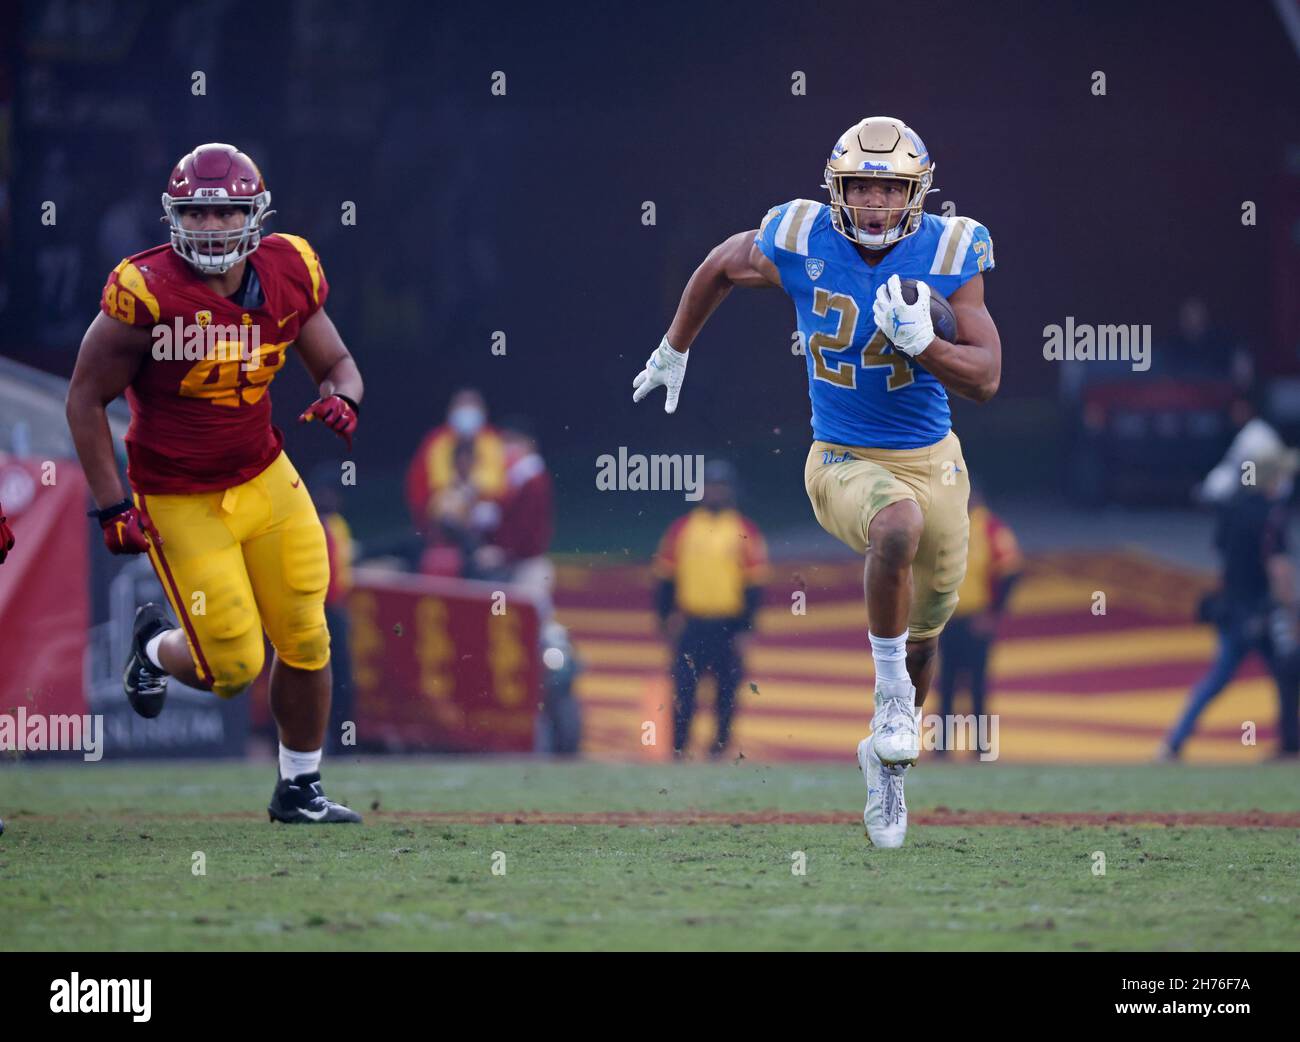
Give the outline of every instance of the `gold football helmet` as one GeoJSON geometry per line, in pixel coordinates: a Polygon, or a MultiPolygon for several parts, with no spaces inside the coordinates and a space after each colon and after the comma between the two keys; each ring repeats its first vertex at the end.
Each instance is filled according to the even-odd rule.
{"type": "Polygon", "coordinates": [[[921,224],[925,196],[931,189],[935,167],[924,144],[916,133],[899,119],[873,115],[864,119],[846,131],[837,142],[826,165],[824,186],[830,194],[831,221],[835,230],[853,242],[869,249],[883,249],[916,232],[921,224]],[[848,178],[870,177],[903,180],[909,184],[907,201],[899,221],[879,234],[871,234],[858,227],[846,203],[845,188],[848,178]]]}

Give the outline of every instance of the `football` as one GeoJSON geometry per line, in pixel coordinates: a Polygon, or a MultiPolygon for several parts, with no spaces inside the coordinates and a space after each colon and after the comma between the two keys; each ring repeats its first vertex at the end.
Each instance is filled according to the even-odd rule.
{"type": "MultiPolygon", "coordinates": [[[[931,319],[936,336],[951,343],[956,341],[957,329],[954,311],[946,298],[931,287],[930,307],[931,319]]],[[[902,279],[900,282],[901,292],[906,303],[915,303],[918,294],[917,279],[902,279]]]]}

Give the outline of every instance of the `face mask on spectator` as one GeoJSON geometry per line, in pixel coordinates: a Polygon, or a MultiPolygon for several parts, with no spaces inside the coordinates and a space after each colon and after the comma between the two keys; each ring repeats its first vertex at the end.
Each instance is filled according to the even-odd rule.
{"type": "Polygon", "coordinates": [[[452,410],[449,416],[449,422],[458,435],[462,437],[470,437],[476,434],[482,427],[486,418],[483,410],[473,405],[461,405],[452,410]]]}

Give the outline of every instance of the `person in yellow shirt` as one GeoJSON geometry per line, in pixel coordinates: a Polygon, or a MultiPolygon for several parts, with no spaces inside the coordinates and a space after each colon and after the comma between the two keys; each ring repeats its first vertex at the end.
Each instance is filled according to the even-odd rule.
{"type": "Polygon", "coordinates": [[[430,431],[421,442],[407,469],[405,495],[414,528],[426,542],[435,543],[442,539],[448,490],[463,484],[470,490],[476,509],[475,528],[489,531],[499,516],[499,503],[507,493],[506,454],[500,433],[489,424],[487,406],[483,395],[474,388],[463,388],[453,395],[448,407],[446,422],[430,431]]]}
{"type": "Polygon", "coordinates": [[[675,646],[672,673],[674,688],[674,753],[683,756],[695,710],[699,675],[710,672],[716,680],[716,735],[709,755],[720,757],[729,745],[737,691],[744,673],[743,645],[754,624],[768,573],[767,550],[758,526],[737,511],[734,472],[729,464],[716,460],[705,468],[701,505],[672,524],[661,541],[653,569],[657,577],[656,608],[663,637],[675,646]]]}
{"type": "MultiPolygon", "coordinates": [[[[1005,611],[1011,590],[1023,570],[1023,561],[1015,535],[988,507],[980,491],[972,487],[969,510],[970,525],[967,572],[958,592],[958,601],[954,614],[940,638],[939,653],[939,686],[942,714],[946,724],[953,711],[958,686],[965,684],[970,692],[973,714],[978,718],[986,712],[986,678],[988,659],[999,620],[1005,611]]],[[[944,753],[946,749],[936,748],[935,753],[944,753]]]]}

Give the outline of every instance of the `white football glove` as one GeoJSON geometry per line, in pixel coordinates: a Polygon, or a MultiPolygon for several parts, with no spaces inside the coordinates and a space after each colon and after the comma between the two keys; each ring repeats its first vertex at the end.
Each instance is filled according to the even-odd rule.
{"type": "Polygon", "coordinates": [[[672,348],[665,335],[658,347],[648,359],[643,370],[634,380],[634,403],[639,402],[658,386],[665,386],[667,391],[664,409],[669,414],[675,412],[688,361],[689,351],[680,352],[672,348]]]}
{"type": "Polygon", "coordinates": [[[873,306],[873,314],[876,325],[899,351],[910,357],[918,356],[934,341],[935,335],[930,314],[930,289],[926,283],[917,281],[918,296],[915,304],[907,304],[902,297],[900,281],[898,275],[893,275],[878,288],[873,306]]]}

